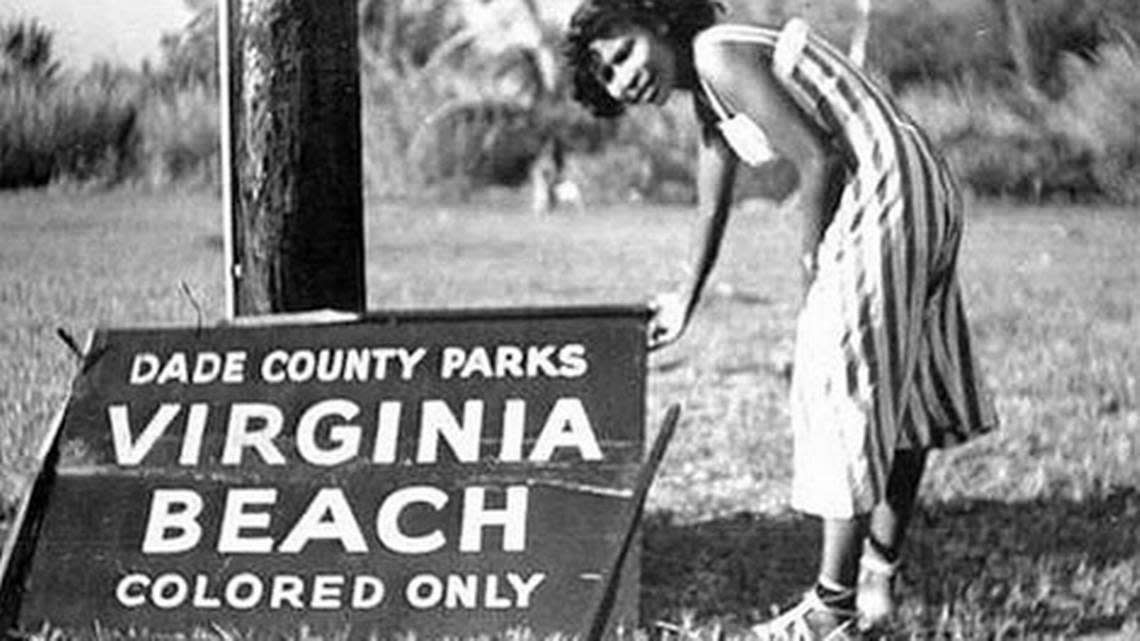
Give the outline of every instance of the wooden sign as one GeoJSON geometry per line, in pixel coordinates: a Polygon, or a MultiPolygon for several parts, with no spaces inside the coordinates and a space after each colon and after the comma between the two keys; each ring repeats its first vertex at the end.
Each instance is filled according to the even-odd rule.
{"type": "MultiPolygon", "coordinates": [[[[539,638],[557,633],[580,634],[611,570],[606,566],[624,537],[623,517],[644,451],[645,310],[607,307],[583,309],[398,313],[340,323],[203,328],[100,330],[94,334],[52,448],[6,558],[0,618],[6,629],[39,630],[46,623],[65,631],[132,630],[166,634],[222,629],[290,638],[302,629],[366,638],[471,636],[527,629],[539,638]]],[[[637,558],[635,553],[618,598],[617,618],[632,626],[636,615],[637,558]]]]}

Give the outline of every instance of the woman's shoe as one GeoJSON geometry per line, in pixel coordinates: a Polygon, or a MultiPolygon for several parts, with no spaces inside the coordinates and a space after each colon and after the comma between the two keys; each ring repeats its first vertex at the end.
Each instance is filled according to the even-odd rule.
{"type": "Polygon", "coordinates": [[[856,599],[856,604],[861,628],[865,629],[879,627],[893,616],[895,609],[893,594],[895,581],[899,566],[899,562],[890,563],[883,559],[881,555],[868,545],[864,547],[860,562],[860,571],[856,599]]]}
{"type": "Polygon", "coordinates": [[[815,590],[811,589],[804,595],[799,604],[769,621],[755,626],[750,630],[755,637],[762,641],[857,641],[863,639],[856,625],[856,612],[832,608],[821,601],[815,590]]]}

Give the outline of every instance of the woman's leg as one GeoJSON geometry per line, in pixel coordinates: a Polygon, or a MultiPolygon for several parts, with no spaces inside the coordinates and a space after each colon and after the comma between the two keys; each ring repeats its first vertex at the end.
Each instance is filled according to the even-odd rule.
{"type": "Polygon", "coordinates": [[[822,519],[822,543],[820,553],[820,565],[819,576],[821,584],[834,589],[845,588],[854,589],[858,575],[860,554],[867,525],[865,517],[849,519],[822,519]]]}
{"type": "Polygon", "coordinates": [[[916,448],[896,452],[889,476],[885,500],[878,504],[871,513],[868,537],[871,548],[882,556],[884,561],[891,564],[897,562],[907,527],[912,517],[922,476],[924,472],[927,455],[926,450],[916,448]]]}
{"type": "Polygon", "coordinates": [[[905,534],[913,513],[926,459],[926,451],[919,449],[896,451],[888,482],[886,496],[872,511],[865,546],[862,552],[856,607],[864,624],[874,627],[889,619],[895,610],[893,589],[905,534]]]}

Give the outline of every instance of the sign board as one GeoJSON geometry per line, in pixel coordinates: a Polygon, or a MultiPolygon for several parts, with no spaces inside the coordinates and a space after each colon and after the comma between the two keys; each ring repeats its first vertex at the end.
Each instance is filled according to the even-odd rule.
{"type": "MultiPolygon", "coordinates": [[[[41,473],[6,561],[0,623],[22,630],[38,630],[46,623],[63,630],[132,630],[171,635],[220,628],[291,637],[302,629],[378,638],[414,634],[419,638],[486,635],[527,629],[539,638],[557,633],[580,634],[602,590],[628,518],[626,510],[643,453],[646,312],[641,308],[605,308],[377,314],[347,323],[96,331],[41,473]]],[[[635,553],[618,596],[617,617],[632,625],[636,615],[637,559],[635,553]]]]}

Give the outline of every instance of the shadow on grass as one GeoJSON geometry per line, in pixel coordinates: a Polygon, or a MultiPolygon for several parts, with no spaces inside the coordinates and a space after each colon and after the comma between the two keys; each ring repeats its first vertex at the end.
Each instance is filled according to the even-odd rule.
{"type": "MultiPolygon", "coordinates": [[[[907,637],[937,628],[980,631],[1013,630],[1021,637],[1062,636],[1120,627],[1140,616],[1140,489],[1118,489],[1087,500],[1056,499],[1025,503],[976,500],[922,506],[911,528],[901,582],[900,633],[907,637]]],[[[772,607],[794,602],[815,577],[820,536],[818,521],[807,517],[748,514],[697,524],[678,524],[667,513],[646,515],[642,567],[642,622],[677,621],[690,617],[740,623],[766,618],[772,607]]]]}

